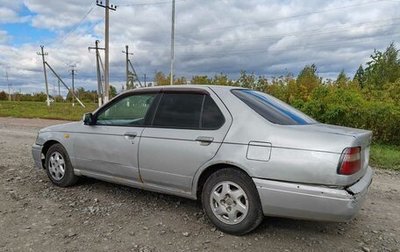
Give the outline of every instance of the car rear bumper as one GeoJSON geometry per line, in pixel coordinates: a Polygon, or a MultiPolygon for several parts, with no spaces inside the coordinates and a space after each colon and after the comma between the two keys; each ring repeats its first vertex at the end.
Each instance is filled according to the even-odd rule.
{"type": "Polygon", "coordinates": [[[363,177],[356,183],[349,187],[344,189],[338,189],[320,186],[316,186],[292,183],[253,178],[259,193],[264,215],[271,216],[277,216],[304,219],[327,221],[347,221],[351,219],[356,215],[365,199],[369,186],[372,183],[373,171],[369,166],[367,171],[363,177]]]}
{"type": "Polygon", "coordinates": [[[32,154],[36,168],[41,169],[43,168],[42,161],[42,146],[35,144],[33,144],[32,147],[32,154]]]}

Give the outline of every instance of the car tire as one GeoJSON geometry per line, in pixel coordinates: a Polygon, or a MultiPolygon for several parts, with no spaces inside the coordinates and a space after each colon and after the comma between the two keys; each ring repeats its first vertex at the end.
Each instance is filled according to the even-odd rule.
{"type": "Polygon", "coordinates": [[[46,154],[45,164],[46,166],[46,172],[48,176],[52,183],[58,186],[62,187],[66,187],[74,185],[77,182],[78,178],[74,173],[68,154],[64,147],[60,144],[53,144],[48,150],[46,154]]]}
{"type": "Polygon", "coordinates": [[[231,168],[223,168],[211,174],[206,181],[203,187],[202,194],[202,205],[205,212],[213,224],[222,231],[230,234],[239,235],[243,235],[255,229],[261,223],[264,218],[258,192],[251,178],[245,172],[231,168]]]}

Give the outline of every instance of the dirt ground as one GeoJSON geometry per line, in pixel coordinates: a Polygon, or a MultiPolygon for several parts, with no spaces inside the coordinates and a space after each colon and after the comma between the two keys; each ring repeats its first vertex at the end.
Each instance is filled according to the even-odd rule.
{"type": "Polygon", "coordinates": [[[0,251],[163,251],[349,251],[400,251],[400,173],[377,170],[367,200],[359,214],[354,220],[348,223],[329,223],[294,220],[279,218],[265,218],[263,224],[253,232],[243,237],[237,237],[221,233],[208,221],[198,202],[172,196],[149,192],[90,179],[82,179],[78,185],[70,188],[60,188],[52,185],[44,172],[34,168],[31,153],[31,146],[35,140],[37,132],[41,127],[62,122],[49,120],[0,118],[0,251]]]}

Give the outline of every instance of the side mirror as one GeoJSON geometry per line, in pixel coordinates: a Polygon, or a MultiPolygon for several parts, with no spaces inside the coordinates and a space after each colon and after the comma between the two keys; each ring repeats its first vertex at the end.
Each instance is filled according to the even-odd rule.
{"type": "Polygon", "coordinates": [[[84,125],[93,125],[94,121],[94,118],[92,113],[86,113],[83,115],[83,119],[84,125]]]}

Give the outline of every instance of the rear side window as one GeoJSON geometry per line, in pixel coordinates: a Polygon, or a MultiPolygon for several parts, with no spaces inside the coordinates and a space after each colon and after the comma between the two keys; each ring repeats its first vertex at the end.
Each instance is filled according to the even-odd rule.
{"type": "Polygon", "coordinates": [[[210,96],[205,96],[202,118],[202,123],[201,127],[204,129],[216,129],[220,127],[224,124],[225,120],[223,114],[210,96]]]}
{"type": "Polygon", "coordinates": [[[315,120],[296,109],[274,97],[264,93],[252,90],[246,89],[236,89],[231,92],[236,96],[256,112],[269,121],[275,124],[286,125],[303,125],[316,123],[315,120]]]}
{"type": "Polygon", "coordinates": [[[162,97],[157,111],[153,122],[153,126],[167,127],[174,128],[187,128],[192,129],[199,128],[201,111],[203,99],[203,94],[190,94],[168,93],[164,93],[162,97]]]}
{"type": "Polygon", "coordinates": [[[190,93],[164,93],[159,104],[153,120],[153,126],[158,127],[174,128],[193,129],[216,129],[222,126],[225,120],[221,112],[218,107],[209,95],[190,93]]]}

